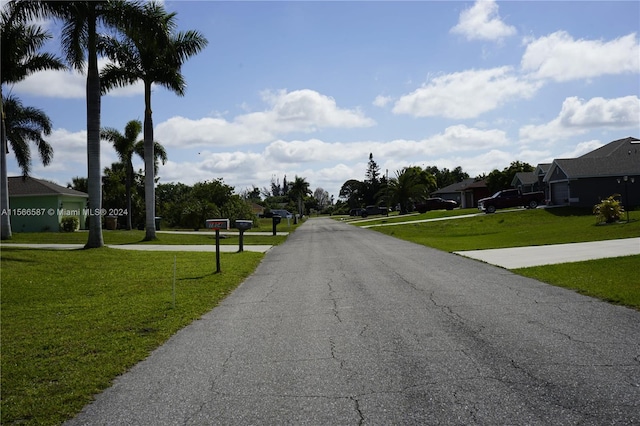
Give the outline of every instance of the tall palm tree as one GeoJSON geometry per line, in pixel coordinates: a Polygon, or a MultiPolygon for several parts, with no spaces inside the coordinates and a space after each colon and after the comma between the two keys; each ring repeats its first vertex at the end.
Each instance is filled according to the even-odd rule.
{"type": "MultiPolygon", "coordinates": [[[[102,25],[108,28],[117,29],[124,26],[145,28],[153,25],[141,13],[141,3],[137,1],[111,0],[107,1],[91,1],[13,0],[8,4],[19,11],[26,17],[53,17],[63,21],[61,44],[68,63],[76,69],[81,70],[87,65],[86,103],[87,107],[87,156],[89,208],[94,212],[100,211],[102,204],[101,172],[100,163],[100,115],[101,105],[100,78],[98,70],[98,27],[102,25]]],[[[90,214],[88,240],[84,248],[96,248],[104,246],[100,214],[90,214]]]]}
{"type": "MultiPolygon", "coordinates": [[[[0,20],[1,43],[3,47],[0,51],[1,61],[1,85],[16,83],[24,79],[29,75],[38,71],[52,69],[65,69],[64,64],[56,57],[48,53],[39,53],[39,51],[51,35],[35,25],[28,25],[22,20],[18,9],[8,6],[1,11],[0,20]]],[[[0,193],[0,211],[7,213],[9,208],[7,164],[8,143],[6,123],[7,113],[11,114],[13,118],[11,141],[12,146],[24,175],[28,175],[30,163],[30,153],[27,139],[36,142],[42,159],[45,165],[49,163],[52,153],[51,147],[42,139],[41,133],[45,131],[51,132],[51,123],[47,116],[40,110],[29,108],[25,109],[17,99],[13,98],[9,106],[5,104],[0,86],[0,193]],[[36,134],[29,132],[27,128],[37,133],[38,128],[42,131],[36,134]],[[22,117],[20,122],[16,122],[17,117],[22,117]],[[18,131],[23,126],[25,131],[18,131]]],[[[12,238],[10,219],[9,214],[1,214],[0,219],[0,238],[3,240],[12,238]]]]}
{"type": "Polygon", "coordinates": [[[309,187],[309,183],[307,182],[305,178],[299,177],[296,175],[293,183],[291,183],[289,191],[289,196],[296,200],[298,205],[298,213],[301,217],[303,214],[303,199],[312,193],[309,187]]]}
{"type": "MultiPolygon", "coordinates": [[[[109,141],[113,144],[120,160],[126,166],[126,179],[125,186],[126,190],[127,212],[127,229],[132,230],[132,208],[131,189],[133,181],[133,172],[132,158],[134,153],[138,154],[144,161],[144,140],[136,141],[142,130],[142,123],[138,120],[130,120],[125,127],[124,135],[114,128],[106,128],[102,129],[101,134],[102,139],[109,141]]],[[[154,142],[154,152],[155,156],[154,165],[157,170],[158,159],[162,160],[163,164],[166,162],[167,156],[163,146],[158,142],[154,142]]]]}
{"type": "Polygon", "coordinates": [[[148,28],[130,27],[122,29],[127,37],[121,41],[115,38],[104,39],[103,49],[115,63],[105,67],[102,74],[104,92],[116,87],[130,85],[141,79],[144,85],[145,112],[144,117],[144,152],[152,155],[145,155],[145,191],[146,229],[145,240],[156,240],[155,217],[155,188],[153,128],[151,101],[151,84],[159,84],[180,96],[184,95],[186,83],[181,72],[182,65],[188,58],[202,50],[208,42],[198,31],[176,32],[175,13],[167,13],[162,4],[151,1],[143,6],[148,19],[160,24],[160,28],[156,26],[148,28]]]}

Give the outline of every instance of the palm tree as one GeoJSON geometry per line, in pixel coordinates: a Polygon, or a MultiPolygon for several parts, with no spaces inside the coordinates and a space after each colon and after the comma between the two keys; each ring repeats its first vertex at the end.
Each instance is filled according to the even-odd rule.
{"type": "MultiPolygon", "coordinates": [[[[133,181],[133,172],[132,158],[134,153],[138,154],[144,161],[144,141],[136,141],[142,130],[142,123],[138,120],[131,120],[125,127],[124,135],[114,128],[106,128],[102,129],[101,134],[102,139],[109,141],[113,144],[120,160],[126,166],[126,179],[125,186],[126,190],[127,212],[127,229],[132,230],[132,210],[131,189],[133,181]]],[[[154,142],[154,153],[156,157],[154,161],[154,169],[157,168],[158,159],[161,159],[164,165],[167,158],[166,152],[159,142],[154,142]]]]}
{"type": "MultiPolygon", "coordinates": [[[[8,141],[10,141],[24,175],[28,175],[30,167],[30,151],[26,141],[31,140],[37,144],[43,163],[47,165],[52,157],[52,149],[41,137],[41,133],[49,134],[51,127],[50,120],[41,110],[23,107],[19,100],[13,98],[5,104],[0,85],[0,170],[0,210],[5,213],[9,211],[9,203],[7,165],[8,141]],[[7,123],[5,119],[12,117],[11,131],[7,132],[7,123]]],[[[8,6],[1,11],[0,21],[1,45],[5,47],[0,49],[1,63],[1,85],[17,83],[36,71],[52,69],[65,69],[64,64],[56,57],[47,53],[39,53],[40,49],[51,36],[39,27],[25,24],[18,13],[19,9],[8,6]]],[[[12,237],[9,214],[1,214],[0,219],[0,238],[4,240],[12,237]]]]}
{"type": "Polygon", "coordinates": [[[400,214],[406,214],[409,210],[409,203],[421,200],[427,198],[429,193],[430,189],[435,187],[435,178],[429,173],[416,166],[412,167],[406,167],[400,171],[396,171],[396,177],[390,179],[388,184],[393,204],[400,204],[400,214]]]}
{"type": "MultiPolygon", "coordinates": [[[[141,28],[152,27],[152,23],[145,20],[145,15],[141,14],[140,1],[111,0],[107,1],[54,1],[14,0],[8,3],[26,17],[53,17],[63,20],[61,44],[68,63],[76,69],[84,71],[85,61],[87,65],[86,103],[87,107],[87,155],[89,208],[93,211],[100,211],[102,204],[101,172],[100,163],[100,114],[101,106],[100,77],[98,71],[98,26],[103,25],[108,28],[137,27],[141,28]]],[[[88,240],[84,248],[96,248],[104,246],[100,215],[90,215],[88,240]]]]}
{"type": "Polygon", "coordinates": [[[156,240],[155,217],[155,187],[153,127],[151,104],[151,84],[159,84],[180,96],[184,95],[186,83],[181,72],[181,66],[188,58],[202,50],[208,42],[198,31],[176,32],[175,13],[167,13],[162,4],[150,1],[143,7],[148,19],[161,25],[148,28],[142,28],[133,26],[122,29],[127,38],[120,40],[113,38],[105,39],[102,46],[114,64],[105,66],[102,74],[103,84],[103,91],[132,84],[139,80],[143,81],[145,106],[144,123],[144,152],[152,155],[145,155],[145,192],[146,228],[145,240],[156,240]]]}
{"type": "Polygon", "coordinates": [[[309,188],[309,183],[303,178],[299,177],[296,175],[293,183],[289,184],[291,185],[288,193],[291,198],[297,201],[298,207],[298,213],[301,217],[303,214],[303,200],[305,196],[311,195],[311,191],[309,188]]]}
{"type": "Polygon", "coordinates": [[[42,110],[31,107],[24,107],[19,99],[9,95],[4,101],[5,117],[5,127],[6,137],[12,148],[18,164],[22,171],[24,177],[28,176],[30,172],[31,160],[31,153],[29,148],[28,141],[31,141],[35,143],[42,162],[45,166],[49,164],[53,157],[53,150],[50,144],[43,139],[42,135],[50,135],[52,129],[52,125],[50,119],[42,110]]]}

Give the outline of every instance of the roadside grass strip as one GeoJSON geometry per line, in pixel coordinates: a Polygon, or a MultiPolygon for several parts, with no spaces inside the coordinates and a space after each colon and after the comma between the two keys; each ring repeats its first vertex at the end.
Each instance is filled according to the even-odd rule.
{"type": "Polygon", "coordinates": [[[210,253],[184,252],[124,252],[110,248],[63,251],[19,249],[3,243],[0,257],[2,276],[2,292],[0,318],[2,326],[1,424],[60,424],[75,415],[98,393],[109,386],[114,378],[145,358],[172,335],[210,310],[254,271],[264,254],[250,252],[221,254],[221,273],[217,274],[215,256],[210,253]]]}

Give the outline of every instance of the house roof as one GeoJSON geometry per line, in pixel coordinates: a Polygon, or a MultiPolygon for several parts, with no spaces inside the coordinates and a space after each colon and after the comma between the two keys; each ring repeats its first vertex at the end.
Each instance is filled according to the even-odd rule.
{"type": "Polygon", "coordinates": [[[540,174],[546,174],[550,168],[552,164],[553,163],[541,163],[537,165],[535,173],[540,174]]]}
{"type": "Polygon", "coordinates": [[[530,185],[534,184],[538,182],[538,176],[536,172],[517,172],[512,182],[512,186],[514,186],[517,182],[518,181],[523,185],[530,185]]]}
{"type": "Polygon", "coordinates": [[[459,192],[463,192],[463,191],[475,188],[485,187],[486,185],[485,181],[483,180],[476,182],[474,178],[469,178],[462,181],[452,184],[433,192],[433,194],[438,194],[459,192]]]}
{"type": "Polygon", "coordinates": [[[61,195],[81,197],[88,197],[88,194],[83,192],[61,186],[51,182],[30,177],[8,177],[8,191],[10,196],[32,196],[55,195],[61,195]]]}
{"type": "Polygon", "coordinates": [[[570,179],[576,178],[597,177],[616,177],[626,175],[640,175],[640,140],[632,137],[617,140],[577,158],[571,159],[556,159],[549,170],[545,177],[545,181],[549,181],[553,173],[553,169],[558,168],[570,179]]]}
{"type": "Polygon", "coordinates": [[[640,139],[630,137],[617,140],[609,143],[595,150],[583,155],[578,158],[623,158],[629,155],[634,149],[637,154],[640,149],[640,139]]]}

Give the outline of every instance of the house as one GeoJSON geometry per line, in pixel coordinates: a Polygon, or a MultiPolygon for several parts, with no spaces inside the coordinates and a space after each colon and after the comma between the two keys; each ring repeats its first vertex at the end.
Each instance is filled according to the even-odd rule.
{"type": "Polygon", "coordinates": [[[254,202],[251,202],[251,206],[253,213],[257,215],[258,217],[262,217],[264,214],[265,208],[262,206],[254,202]]]}
{"type": "Polygon", "coordinates": [[[477,207],[477,201],[490,195],[484,180],[481,180],[476,182],[474,178],[469,178],[459,182],[455,183],[438,190],[432,193],[431,196],[436,197],[440,197],[444,199],[456,201],[461,208],[468,208],[477,207]]]}
{"type": "Polygon", "coordinates": [[[548,171],[552,163],[542,163],[537,166],[535,171],[531,172],[517,172],[511,183],[511,187],[520,189],[523,192],[527,192],[545,191],[545,197],[549,193],[544,189],[548,187],[544,182],[544,177],[548,171]]]}
{"type": "Polygon", "coordinates": [[[24,232],[59,231],[61,221],[64,216],[74,216],[78,218],[81,229],[85,228],[88,194],[61,186],[51,182],[30,177],[8,177],[9,207],[10,207],[12,232],[24,232]]]}
{"type": "Polygon", "coordinates": [[[548,185],[549,195],[549,203],[553,205],[567,205],[581,207],[592,207],[613,194],[620,194],[622,203],[628,210],[640,204],[640,139],[629,137],[611,142],[578,158],[570,159],[557,159],[552,162],[543,180],[548,185]]]}

